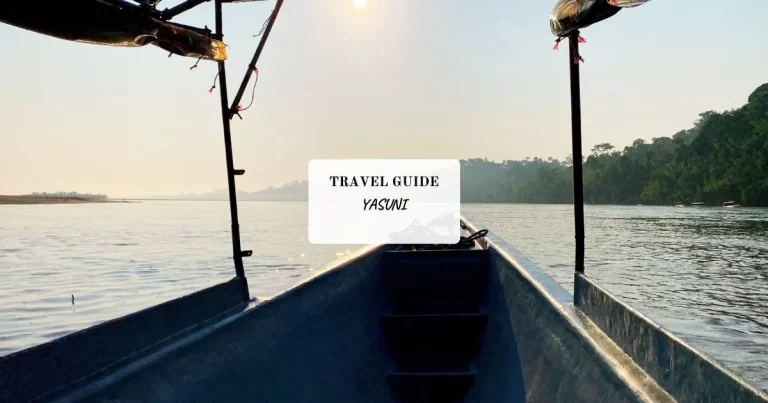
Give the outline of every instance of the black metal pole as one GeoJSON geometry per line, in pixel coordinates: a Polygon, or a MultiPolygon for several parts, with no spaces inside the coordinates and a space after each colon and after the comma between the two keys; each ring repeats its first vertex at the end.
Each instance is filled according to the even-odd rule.
{"type": "MultiPolygon", "coordinates": [[[[221,98],[221,107],[225,146],[230,209],[231,215],[231,223],[233,257],[237,276],[241,278],[245,278],[243,260],[244,255],[250,255],[250,251],[242,251],[240,241],[235,179],[236,171],[234,168],[232,146],[231,141],[230,118],[228,107],[227,82],[226,79],[225,62],[221,60],[218,64],[219,82],[221,98]]],[[[215,0],[215,13],[216,33],[219,39],[223,39],[222,4],[222,0],[215,0]]]]}
{"type": "Polygon", "coordinates": [[[279,13],[283,3],[283,0],[277,0],[275,7],[270,18],[267,26],[261,37],[259,44],[249,65],[242,82],[232,103],[229,114],[230,119],[238,112],[236,108],[239,104],[245,91],[251,76],[269,36],[275,21],[279,13]]]}
{"type": "Polygon", "coordinates": [[[161,12],[161,18],[165,20],[169,20],[176,16],[193,8],[203,3],[210,1],[211,0],[188,0],[169,9],[167,8],[161,12]]]}
{"type": "Polygon", "coordinates": [[[582,158],[582,139],[580,93],[580,65],[579,42],[579,31],[574,31],[569,36],[569,55],[570,77],[571,105],[572,132],[573,188],[574,199],[575,231],[576,250],[575,269],[576,273],[584,273],[584,262],[585,240],[584,217],[583,179],[582,158]]]}

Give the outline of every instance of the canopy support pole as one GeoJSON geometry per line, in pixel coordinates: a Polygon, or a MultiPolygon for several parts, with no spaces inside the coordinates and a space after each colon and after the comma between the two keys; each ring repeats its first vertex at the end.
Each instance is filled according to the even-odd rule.
{"type": "Polygon", "coordinates": [[[582,137],[580,91],[580,72],[579,31],[575,31],[569,34],[569,59],[570,77],[572,136],[573,193],[574,197],[575,239],[576,248],[575,255],[575,272],[584,274],[585,235],[584,220],[584,210],[582,154],[582,137]]]}
{"type": "Polygon", "coordinates": [[[251,76],[255,69],[257,63],[272,29],[273,26],[282,6],[284,0],[277,0],[275,7],[270,17],[268,24],[263,33],[258,46],[250,63],[240,86],[232,103],[229,114],[230,119],[239,112],[237,108],[243,96],[251,76]]]}
{"type": "MultiPolygon", "coordinates": [[[[243,259],[244,256],[250,256],[253,251],[245,251],[241,250],[237,203],[235,176],[244,172],[241,170],[235,170],[233,160],[233,154],[231,141],[230,116],[228,105],[227,83],[226,78],[225,61],[218,61],[219,84],[221,99],[221,107],[226,159],[230,209],[233,256],[237,278],[245,278],[243,259]]],[[[219,40],[223,40],[222,0],[215,0],[215,13],[216,35],[219,40]]]]}
{"type": "Polygon", "coordinates": [[[169,20],[178,15],[206,2],[211,0],[187,0],[169,9],[167,8],[160,13],[162,20],[169,20]]]}

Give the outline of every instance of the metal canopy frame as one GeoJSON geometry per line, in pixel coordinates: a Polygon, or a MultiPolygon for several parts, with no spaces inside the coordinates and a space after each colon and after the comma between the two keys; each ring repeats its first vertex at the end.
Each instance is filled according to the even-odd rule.
{"type": "Polygon", "coordinates": [[[646,3],[651,0],[598,1],[588,2],[573,0],[558,0],[550,16],[550,27],[553,34],[557,37],[556,44],[567,38],[569,42],[569,56],[571,113],[572,133],[572,156],[575,235],[575,274],[584,274],[585,268],[585,233],[584,210],[582,135],[580,88],[580,64],[583,60],[579,52],[579,45],[581,41],[579,29],[587,27],[611,17],[623,9],[636,7],[646,3]]]}
{"type": "MultiPolygon", "coordinates": [[[[275,7],[269,18],[268,23],[236,94],[230,106],[228,98],[228,91],[225,61],[218,61],[218,76],[221,104],[222,124],[224,139],[231,222],[232,250],[236,276],[245,279],[243,258],[252,255],[252,250],[242,250],[241,243],[237,199],[236,182],[235,177],[244,174],[245,170],[234,168],[230,121],[239,111],[238,106],[254,71],[282,6],[284,0],[277,0],[275,7]]],[[[167,8],[159,13],[160,18],[167,21],[182,13],[211,0],[188,0],[171,8],[167,8]]],[[[232,0],[215,0],[215,31],[212,35],[219,40],[223,40],[223,15],[222,4],[236,2],[232,0]]]]}
{"type": "Polygon", "coordinates": [[[572,158],[575,231],[575,272],[583,274],[585,269],[584,265],[585,247],[584,202],[583,190],[582,139],[580,89],[580,65],[581,59],[579,51],[579,42],[580,32],[576,30],[568,34],[569,46],[570,92],[571,102],[572,140],[572,158]]]}
{"type": "MultiPolygon", "coordinates": [[[[240,236],[235,176],[244,174],[245,170],[235,169],[233,159],[230,121],[239,111],[238,107],[280,11],[284,0],[277,0],[274,10],[270,16],[266,27],[236,94],[231,104],[229,103],[225,61],[218,61],[218,73],[221,102],[222,123],[224,136],[230,208],[233,258],[237,277],[245,278],[243,258],[253,255],[251,250],[242,250],[240,236]]],[[[579,30],[574,30],[568,34],[569,46],[570,95],[571,101],[573,185],[575,228],[575,273],[584,273],[585,245],[582,133],[580,91],[580,75],[579,30]]],[[[168,20],[209,0],[188,0],[178,5],[160,12],[161,19],[168,20]]],[[[222,4],[233,0],[215,0],[215,39],[223,40],[223,20],[222,4]]]]}
{"type": "MultiPolygon", "coordinates": [[[[218,77],[221,102],[220,102],[224,139],[231,222],[232,250],[236,276],[245,280],[243,257],[252,256],[252,250],[243,250],[241,245],[235,176],[243,175],[245,170],[234,168],[230,122],[235,115],[239,116],[239,105],[253,73],[258,71],[256,67],[283,4],[284,0],[276,0],[276,5],[270,15],[258,45],[250,62],[232,103],[229,102],[225,60],[218,60],[218,77]]],[[[580,79],[579,30],[574,30],[559,38],[557,42],[568,37],[569,43],[569,56],[572,138],[573,189],[575,222],[575,273],[584,273],[585,235],[584,220],[583,167],[580,92],[580,79]]],[[[211,0],[187,0],[170,8],[160,11],[155,7],[161,0],[132,0],[136,3],[125,0],[97,0],[127,10],[134,11],[166,22],[181,14],[211,0]]],[[[223,15],[222,4],[227,3],[264,1],[266,0],[213,0],[215,4],[215,33],[207,29],[184,26],[183,27],[198,31],[218,41],[223,41],[223,15]]]]}
{"type": "MultiPolygon", "coordinates": [[[[232,230],[233,257],[237,276],[245,279],[243,257],[252,256],[252,250],[241,250],[237,203],[235,176],[244,174],[244,170],[234,169],[231,140],[230,120],[239,112],[237,108],[245,91],[281,8],[284,0],[277,0],[275,7],[269,18],[268,23],[235,97],[230,105],[228,101],[225,61],[218,62],[222,118],[225,146],[232,230]]],[[[569,63],[572,133],[572,150],[575,240],[575,272],[583,274],[585,270],[585,229],[584,214],[582,137],[580,83],[580,61],[579,44],[580,32],[576,29],[567,35],[569,42],[569,63]]],[[[161,15],[165,20],[210,0],[188,0],[172,8],[164,10],[161,15]]],[[[222,6],[223,0],[215,0],[216,34],[218,40],[223,40],[222,6]]]]}
{"type": "MultiPolygon", "coordinates": [[[[231,220],[231,227],[233,258],[237,277],[245,278],[243,258],[253,255],[251,250],[242,250],[240,236],[235,177],[244,174],[245,170],[234,168],[233,154],[232,149],[230,120],[238,112],[237,108],[270,34],[275,21],[283,4],[283,0],[277,0],[276,6],[269,19],[268,25],[263,34],[231,106],[229,106],[225,61],[219,61],[218,66],[222,120],[225,148],[231,220]]],[[[223,0],[215,0],[215,34],[219,40],[223,40],[223,15],[222,6],[223,0]]],[[[188,9],[202,3],[200,0],[190,0],[174,8],[177,9],[186,4],[190,4],[188,9]]]]}

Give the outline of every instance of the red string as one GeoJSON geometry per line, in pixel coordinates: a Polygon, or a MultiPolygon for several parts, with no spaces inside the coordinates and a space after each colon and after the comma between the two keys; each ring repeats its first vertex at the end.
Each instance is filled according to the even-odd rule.
{"type": "Polygon", "coordinates": [[[560,42],[565,38],[562,37],[560,37],[556,39],[555,46],[554,44],[553,50],[559,50],[559,46],[560,42]]]}
{"type": "Polygon", "coordinates": [[[217,73],[215,77],[214,76],[213,84],[210,88],[208,92],[210,93],[214,92],[213,91],[216,87],[216,81],[218,78],[220,73],[217,73]]]}
{"type": "Polygon", "coordinates": [[[241,106],[243,105],[238,105],[236,108],[237,113],[238,112],[246,110],[252,106],[253,102],[253,97],[255,93],[255,88],[258,81],[259,72],[258,68],[255,66],[253,67],[253,71],[256,75],[255,79],[251,101],[251,103],[246,107],[241,106]]]}
{"type": "MultiPolygon", "coordinates": [[[[560,38],[556,39],[555,44],[553,48],[553,50],[559,50],[559,45],[561,41],[565,39],[565,37],[558,37],[560,38]]],[[[585,38],[581,36],[578,37],[578,42],[581,43],[585,43],[587,42],[585,38]]]]}

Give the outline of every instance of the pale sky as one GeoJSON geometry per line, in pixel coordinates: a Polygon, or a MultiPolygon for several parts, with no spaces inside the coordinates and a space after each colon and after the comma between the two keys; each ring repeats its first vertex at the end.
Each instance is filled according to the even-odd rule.
{"type": "MultiPolygon", "coordinates": [[[[307,162],[314,158],[455,158],[522,159],[528,156],[563,158],[570,153],[570,129],[567,44],[555,53],[547,19],[555,0],[369,0],[365,10],[354,9],[352,0],[286,0],[258,66],[261,74],[253,107],[232,123],[236,166],[248,172],[237,180],[239,189],[250,191],[307,177],[307,162]]],[[[71,191],[105,193],[115,198],[208,191],[227,187],[218,93],[207,93],[216,73],[215,62],[204,62],[190,72],[194,59],[168,55],[158,47],[114,48],[63,41],[0,24],[3,46],[0,76],[0,194],[20,194],[35,191],[71,191]]],[[[668,136],[690,127],[701,111],[732,109],[745,103],[750,92],[768,80],[767,24],[768,0],[655,0],[639,8],[625,10],[609,20],[584,30],[582,85],[585,153],[596,143],[609,142],[621,149],[638,138],[668,136]]],[[[259,38],[253,38],[275,4],[271,2],[225,5],[225,41],[229,46],[228,72],[232,97],[259,38]]],[[[213,2],[182,15],[177,22],[213,27],[213,2]]],[[[177,4],[167,0],[160,6],[177,4]]]]}

